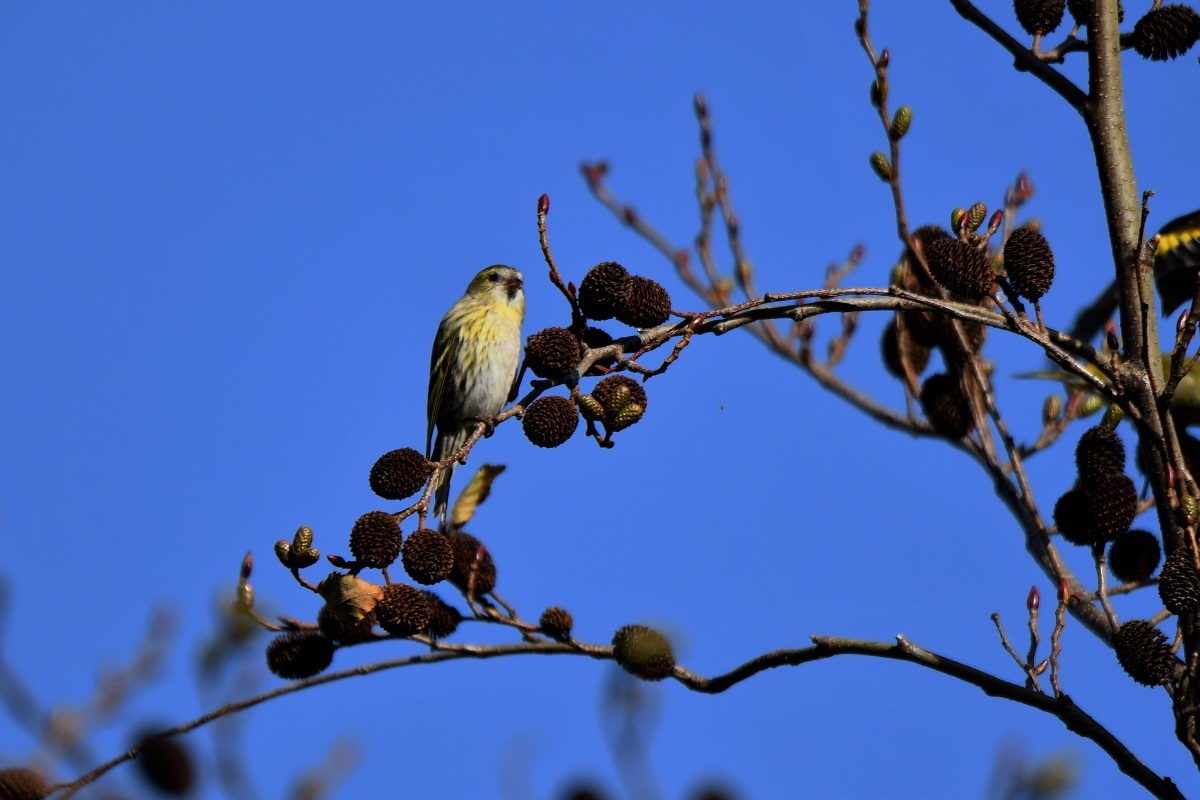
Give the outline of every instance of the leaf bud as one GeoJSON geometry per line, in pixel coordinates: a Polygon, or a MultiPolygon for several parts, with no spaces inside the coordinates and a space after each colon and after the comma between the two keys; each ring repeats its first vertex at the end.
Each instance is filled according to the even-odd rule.
{"type": "Polygon", "coordinates": [[[977,202],[970,207],[967,212],[969,216],[969,227],[972,232],[978,230],[987,216],[987,208],[985,204],[981,202],[977,202]]]}
{"type": "Polygon", "coordinates": [[[904,105],[897,110],[893,118],[889,131],[890,136],[896,140],[901,139],[907,132],[910,126],[912,118],[912,110],[910,106],[904,105]]]}
{"type": "Polygon", "coordinates": [[[892,170],[887,158],[882,152],[876,151],[870,155],[869,161],[872,168],[877,175],[882,181],[887,182],[891,180],[892,176],[892,170]]]}
{"type": "Polygon", "coordinates": [[[1062,410],[1062,401],[1059,395],[1055,394],[1047,397],[1043,404],[1042,413],[1042,418],[1043,424],[1047,425],[1058,420],[1062,410]]]}

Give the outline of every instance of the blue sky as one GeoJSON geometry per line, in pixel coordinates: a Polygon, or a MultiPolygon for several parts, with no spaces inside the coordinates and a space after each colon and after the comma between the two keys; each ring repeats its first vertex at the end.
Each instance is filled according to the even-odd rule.
{"type": "MultiPolygon", "coordinates": [[[[124,719],[176,723],[209,709],[193,688],[195,652],[250,549],[259,600],[275,612],[311,618],[319,606],[271,557],[272,544],[307,523],[324,553],[346,553],[345,537],[358,514],[389,505],[370,494],[366,473],[383,451],[423,443],[428,352],[439,319],[480,267],[501,261],[527,275],[526,334],[568,321],[565,304],[546,279],[534,222],[536,197],[549,193],[551,242],[565,276],[578,281],[591,264],[613,259],[668,286],[676,308],[699,308],[665,262],[592,200],[577,170],[581,160],[608,159],[611,188],[683,247],[695,236],[693,92],[705,91],[747,247],[764,290],[811,288],[860,241],[868,253],[854,284],[883,285],[898,253],[889,196],[866,162],[885,142],[867,100],[871,71],[851,32],[857,4],[846,3],[296,4],[10,3],[0,10],[0,264],[0,539],[11,604],[5,654],[47,707],[85,702],[102,667],[129,656],[157,600],[176,607],[182,630],[162,680],[134,699],[124,719]]],[[[502,594],[531,619],[552,603],[572,610],[580,639],[605,643],[620,624],[649,621],[674,635],[683,664],[706,675],[819,633],[888,640],[895,635],[1018,681],[987,617],[995,610],[1018,632],[1029,586],[1053,596],[983,474],[946,444],[911,440],[865,420],[743,334],[697,341],[666,376],[650,381],[647,417],[604,452],[580,435],[554,452],[535,449],[509,423],[471,457],[509,466],[472,528],[497,557],[502,594]]],[[[979,796],[1001,748],[1018,741],[1032,759],[1069,749],[1084,774],[1079,797],[1127,797],[1136,789],[1100,752],[1047,717],[910,665],[847,658],[768,673],[715,698],[660,686],[661,717],[649,755],[666,797],[681,797],[700,780],[720,776],[746,797],[979,796]]],[[[532,657],[394,671],[293,695],[249,713],[243,734],[247,768],[262,797],[272,797],[344,733],[357,738],[364,758],[336,796],[500,797],[508,764],[543,799],[580,774],[619,786],[596,715],[611,667],[585,659],[532,657]]],[[[874,40],[892,50],[892,98],[915,109],[904,153],[910,219],[919,225],[981,199],[993,207],[1021,169],[1038,189],[1026,212],[1041,219],[1060,273],[1043,305],[1048,325],[1063,327],[1108,277],[1108,249],[1090,144],[1075,114],[944,3],[876,3],[874,40]]],[[[1197,206],[1193,133],[1200,124],[1193,59],[1162,66],[1128,58],[1127,106],[1140,188],[1154,188],[1157,225],[1197,206]]],[[[1110,653],[1074,623],[1064,638],[1063,687],[1155,769],[1194,789],[1194,767],[1173,738],[1167,695],[1129,682],[1110,653]]],[[[1043,363],[1027,343],[992,337],[1001,404],[1019,438],[1036,437],[1045,386],[1006,379],[1043,363]]],[[[902,409],[901,387],[879,369],[880,317],[864,318],[842,370],[851,381],[902,409]]],[[[1030,463],[1035,492],[1047,511],[1073,479],[1068,444],[1030,463]]],[[[417,651],[392,642],[337,654],[336,668],[417,651]]],[[[5,719],[0,722],[0,756],[25,759],[35,744],[5,719]]],[[[128,724],[99,730],[95,750],[106,757],[125,747],[128,724]]],[[[1123,620],[1157,611],[1154,593],[1117,602],[1123,620]]],[[[1010,2],[980,3],[1014,33],[1010,2]]],[[[500,634],[470,624],[457,640],[502,641],[500,634]]],[[[211,730],[189,738],[210,759],[211,730]]],[[[277,684],[256,665],[260,688],[277,684]]],[[[1082,79],[1080,57],[1064,71],[1082,79]]]]}

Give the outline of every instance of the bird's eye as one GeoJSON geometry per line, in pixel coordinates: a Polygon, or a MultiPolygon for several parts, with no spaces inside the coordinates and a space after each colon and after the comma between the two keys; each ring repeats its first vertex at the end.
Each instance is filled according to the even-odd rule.
{"type": "Polygon", "coordinates": [[[495,283],[499,281],[500,277],[498,273],[494,272],[489,274],[488,279],[490,282],[495,283]]]}

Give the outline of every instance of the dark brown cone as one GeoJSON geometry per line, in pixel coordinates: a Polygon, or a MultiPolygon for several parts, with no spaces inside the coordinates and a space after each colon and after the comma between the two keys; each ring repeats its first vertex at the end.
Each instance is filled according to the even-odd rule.
{"type": "Polygon", "coordinates": [[[881,343],[881,349],[885,366],[890,373],[901,380],[905,380],[902,352],[906,355],[914,374],[918,376],[927,368],[932,352],[929,347],[917,342],[915,337],[910,333],[900,336],[898,323],[894,318],[885,327],[881,343]],[[902,337],[906,346],[902,351],[901,344],[902,337]]]}
{"type": "Polygon", "coordinates": [[[359,564],[371,568],[383,568],[389,566],[400,553],[401,543],[401,530],[395,517],[384,511],[371,511],[363,515],[354,523],[349,540],[350,550],[359,564]]]}
{"type": "Polygon", "coordinates": [[[651,328],[666,322],[669,317],[671,305],[669,294],[661,285],[651,279],[635,276],[630,278],[628,295],[625,305],[617,310],[616,318],[621,322],[639,329],[651,328]]]}
{"type": "MultiPolygon", "coordinates": [[[[1090,22],[1092,10],[1094,5],[1093,0],[1067,0],[1067,8],[1077,26],[1088,26],[1090,22]]],[[[1123,3],[1118,2],[1118,22],[1123,22],[1124,14],[1123,3]]]]}
{"type": "Polygon", "coordinates": [[[1037,301],[1048,292],[1054,277],[1055,269],[1053,254],[1047,241],[1041,233],[1028,227],[1019,227],[1012,231],[1003,248],[1003,261],[1009,284],[1017,295],[1033,302],[1037,301]]]}
{"type": "Polygon", "coordinates": [[[928,377],[922,385],[919,399],[923,410],[932,427],[939,433],[949,438],[958,439],[968,434],[972,427],[970,408],[957,379],[944,373],[938,373],[928,377]]]}
{"type": "Polygon", "coordinates": [[[1024,30],[1032,36],[1043,36],[1057,28],[1063,17],[1065,6],[1065,0],[1014,0],[1014,9],[1019,23],[1024,30]]]}
{"type": "Polygon", "coordinates": [[[321,634],[337,644],[351,644],[366,641],[373,638],[372,632],[375,621],[375,617],[373,612],[358,620],[353,620],[334,612],[326,606],[322,606],[317,616],[317,624],[321,634]]]}
{"type": "Polygon", "coordinates": [[[933,238],[925,248],[925,254],[933,277],[944,288],[972,302],[977,301],[991,294],[995,283],[995,274],[990,261],[985,254],[975,247],[952,238],[933,238]]]}
{"type": "Polygon", "coordinates": [[[625,375],[618,374],[609,376],[598,382],[591,393],[593,398],[598,401],[609,415],[615,415],[627,404],[631,402],[639,405],[645,410],[647,403],[647,396],[643,386],[637,381],[625,375]]]}
{"type": "Polygon", "coordinates": [[[1183,54],[1192,47],[1200,36],[1200,17],[1195,10],[1185,5],[1171,4],[1150,11],[1136,23],[1133,32],[1133,45],[1136,52],[1146,59],[1162,61],[1173,59],[1183,54]]]}
{"type": "Polygon", "coordinates": [[[42,775],[34,770],[24,767],[12,767],[0,770],[0,798],[7,800],[43,800],[50,795],[50,785],[42,775]]]}
{"type": "Polygon", "coordinates": [[[1126,460],[1126,452],[1122,440],[1115,431],[1101,425],[1089,429],[1082,435],[1077,445],[1075,455],[1076,465],[1080,479],[1086,485],[1099,481],[1109,480],[1124,473],[1126,460]]]}
{"type": "Polygon", "coordinates": [[[372,491],[382,498],[389,500],[403,500],[414,494],[425,484],[433,470],[432,464],[417,451],[411,448],[400,448],[386,453],[378,459],[371,469],[369,479],[372,491]]]}
{"type": "Polygon", "coordinates": [[[594,320],[605,320],[613,318],[625,306],[630,290],[630,276],[623,266],[615,262],[603,262],[591,268],[585,276],[579,287],[578,298],[580,309],[585,317],[594,320]]]}
{"type": "Polygon", "coordinates": [[[537,377],[552,379],[561,377],[571,371],[579,362],[582,352],[579,340],[569,329],[560,327],[548,327],[528,337],[525,350],[525,364],[537,377]]]}
{"type": "Polygon", "coordinates": [[[446,579],[452,570],[454,562],[454,553],[449,540],[446,535],[436,530],[428,529],[419,529],[409,536],[403,546],[402,563],[405,570],[415,582],[425,585],[432,585],[446,579]]]}
{"type": "Polygon", "coordinates": [[[477,538],[465,532],[458,531],[447,533],[454,551],[454,566],[449,577],[450,582],[463,593],[467,592],[472,571],[476,570],[475,585],[475,597],[485,595],[495,588],[497,575],[494,561],[489,550],[484,547],[476,567],[476,556],[482,544],[477,538]]]}
{"type": "Polygon", "coordinates": [[[574,402],[565,397],[552,395],[538,398],[526,410],[522,421],[523,431],[528,440],[537,446],[545,448],[555,448],[566,442],[573,434],[578,427],[579,415],[574,402]]]}
{"type": "Polygon", "coordinates": [[[1142,685],[1159,686],[1172,680],[1178,661],[1172,653],[1164,634],[1148,622],[1141,620],[1131,620],[1122,625],[1113,637],[1114,648],[1120,664],[1129,676],[1142,685]]]}
{"type": "Polygon", "coordinates": [[[427,630],[428,635],[435,639],[443,639],[454,633],[463,618],[458,609],[446,603],[435,593],[427,590],[423,592],[428,602],[429,608],[429,624],[427,630]]]}
{"type": "Polygon", "coordinates": [[[544,610],[539,619],[539,629],[550,637],[559,641],[566,641],[570,639],[573,626],[573,619],[571,614],[564,608],[553,606],[544,610]]]}
{"type": "Polygon", "coordinates": [[[424,593],[409,584],[393,583],[384,587],[384,597],[376,607],[375,611],[380,627],[391,634],[402,637],[411,636],[425,631],[429,624],[429,603],[424,593]]]}
{"type": "Polygon", "coordinates": [[[287,680],[300,680],[314,676],[325,670],[331,664],[335,646],[332,641],[318,633],[310,631],[298,631],[279,634],[269,643],[266,652],[267,666],[272,673],[287,680]]]}
{"type": "Polygon", "coordinates": [[[171,796],[182,796],[188,794],[195,782],[193,759],[176,737],[165,737],[151,733],[141,735],[136,745],[141,751],[136,760],[139,769],[144,778],[157,790],[163,794],[171,796]]]}
{"type": "Polygon", "coordinates": [[[1091,511],[1091,505],[1082,488],[1075,487],[1060,497],[1056,503],[1053,512],[1055,524],[1063,538],[1070,543],[1082,546],[1095,544],[1098,540],[1091,511]]]}
{"type": "Polygon", "coordinates": [[[1167,610],[1175,614],[1188,614],[1200,608],[1200,577],[1190,553],[1185,547],[1179,547],[1168,555],[1160,574],[1158,590],[1161,599],[1167,610]]]}
{"type": "Polygon", "coordinates": [[[615,660],[627,673],[648,681],[659,681],[673,674],[675,663],[672,647],[667,639],[662,633],[642,625],[627,625],[617,630],[612,641],[615,660]]]}
{"type": "Polygon", "coordinates": [[[1090,503],[1093,526],[1097,541],[1110,542],[1130,528],[1137,512],[1137,489],[1134,481],[1123,473],[1108,479],[1084,484],[1082,488],[1087,499],[1090,503]]]}
{"type": "Polygon", "coordinates": [[[1123,582],[1137,582],[1145,580],[1150,577],[1158,566],[1161,558],[1161,549],[1157,538],[1148,531],[1138,529],[1128,531],[1118,536],[1109,548],[1108,563],[1110,570],[1115,577],[1123,582]]]}

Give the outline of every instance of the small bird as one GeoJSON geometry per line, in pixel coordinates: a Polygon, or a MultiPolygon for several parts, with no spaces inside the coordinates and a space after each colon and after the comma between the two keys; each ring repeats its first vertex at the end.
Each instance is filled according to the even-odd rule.
{"type": "MultiPolygon", "coordinates": [[[[1183,375],[1174,392],[1170,411],[1177,425],[1184,428],[1200,425],[1200,365],[1183,375]]],[[[1091,391],[1091,385],[1078,376],[1056,368],[1055,370],[1031,372],[1015,375],[1019,378],[1034,378],[1054,380],[1060,382],[1070,391],[1082,390],[1091,391]]],[[[1163,354],[1160,359],[1164,375],[1170,375],[1172,367],[1172,354],[1163,354]]],[[[1107,383],[1107,379],[1101,370],[1090,362],[1083,367],[1095,377],[1107,383]]]]}
{"type": "MultiPolygon", "coordinates": [[[[1195,211],[1167,222],[1159,232],[1160,240],[1153,261],[1154,275],[1161,301],[1161,311],[1165,318],[1193,296],[1200,267],[1200,211],[1195,211]]],[[[1115,280],[1103,293],[1077,316],[1070,332],[1072,336],[1087,342],[1101,330],[1117,308],[1119,295],[1115,280]]]]}
{"type": "MultiPolygon", "coordinates": [[[[473,422],[487,421],[499,413],[507,401],[515,397],[521,348],[521,329],[525,307],[522,273],[509,266],[493,265],[482,269],[472,280],[463,296],[446,312],[439,325],[433,345],[428,393],[426,457],[434,461],[446,459],[463,446],[473,422]]],[[[436,488],[433,514],[445,523],[451,477],[455,465],[451,464],[440,474],[436,488]]]]}

